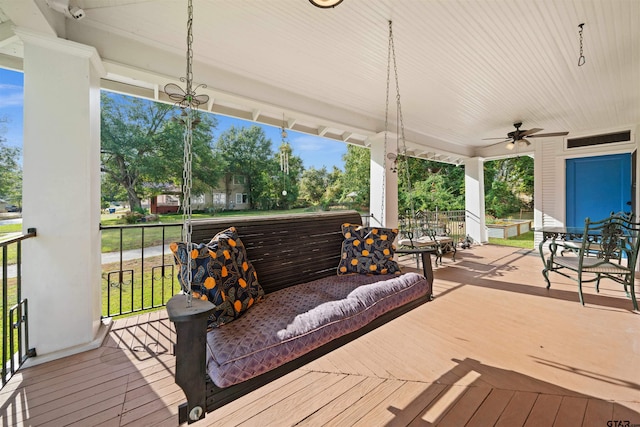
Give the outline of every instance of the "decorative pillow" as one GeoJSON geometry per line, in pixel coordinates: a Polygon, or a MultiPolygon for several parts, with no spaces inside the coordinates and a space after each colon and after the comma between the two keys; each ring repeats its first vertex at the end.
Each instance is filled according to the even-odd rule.
{"type": "Polygon", "coordinates": [[[207,245],[210,250],[210,255],[220,267],[210,271],[216,278],[216,283],[221,284],[226,296],[227,300],[233,307],[236,319],[238,317],[256,302],[260,301],[264,296],[264,291],[258,280],[256,270],[248,258],[245,247],[238,235],[235,227],[230,227],[216,235],[207,245]]]}
{"type": "Polygon", "coordinates": [[[210,249],[207,245],[203,244],[194,245],[189,254],[187,251],[186,244],[182,242],[177,243],[175,242],[169,246],[174,255],[175,263],[179,266],[178,279],[184,293],[189,293],[187,286],[187,280],[188,268],[191,268],[192,276],[191,289],[192,297],[210,301],[216,306],[209,319],[209,326],[217,326],[226,323],[235,319],[233,308],[226,300],[226,296],[222,287],[216,286],[216,279],[210,275],[209,271],[214,269],[214,261],[210,254],[210,249]]]}
{"type": "MultiPolygon", "coordinates": [[[[264,291],[258,281],[255,269],[248,259],[243,243],[239,238],[235,228],[232,227],[219,233],[207,244],[196,245],[190,254],[192,274],[192,290],[194,298],[208,299],[215,305],[215,309],[209,319],[209,327],[219,326],[237,318],[255,303],[264,297],[264,291]]],[[[185,292],[185,280],[187,272],[186,251],[184,243],[172,243],[171,248],[180,267],[178,278],[185,292]]]]}
{"type": "Polygon", "coordinates": [[[342,232],[345,238],[342,245],[341,259],[337,271],[337,275],[352,274],[401,274],[399,265],[393,260],[395,248],[393,242],[398,233],[398,229],[393,229],[373,227],[366,227],[345,223],[342,227],[342,232]]]}

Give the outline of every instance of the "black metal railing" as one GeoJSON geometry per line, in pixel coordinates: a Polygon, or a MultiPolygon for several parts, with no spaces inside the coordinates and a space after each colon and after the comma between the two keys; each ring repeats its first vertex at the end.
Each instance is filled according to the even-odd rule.
{"type": "Polygon", "coordinates": [[[161,307],[180,289],[174,266],[173,256],[169,248],[170,243],[181,239],[182,223],[155,224],[112,226],[101,226],[103,248],[102,253],[102,317],[113,317],[161,307]]]}
{"type": "Polygon", "coordinates": [[[418,211],[413,215],[407,212],[399,216],[399,226],[401,237],[406,237],[405,234],[409,232],[413,232],[413,237],[419,237],[424,234],[429,230],[433,231],[436,235],[451,236],[455,244],[461,243],[467,237],[466,226],[466,210],[441,211],[437,210],[435,211],[418,211]]]}
{"type": "Polygon", "coordinates": [[[29,238],[36,236],[36,228],[29,228],[26,234],[19,234],[0,241],[2,272],[1,280],[2,286],[2,298],[1,305],[2,318],[0,334],[1,339],[0,350],[2,354],[1,381],[3,387],[29,357],[35,356],[35,349],[29,348],[28,323],[28,306],[27,299],[22,297],[22,241],[29,238]]]}

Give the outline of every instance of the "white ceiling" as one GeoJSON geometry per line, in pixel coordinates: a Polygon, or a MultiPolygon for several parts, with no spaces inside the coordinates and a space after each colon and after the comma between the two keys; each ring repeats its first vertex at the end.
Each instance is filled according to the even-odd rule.
{"type": "MultiPolygon", "coordinates": [[[[640,0],[345,0],[334,9],[318,9],[305,0],[194,0],[194,81],[208,85],[197,92],[210,94],[209,111],[279,125],[284,115],[291,128],[364,146],[385,129],[385,95],[387,80],[388,20],[392,20],[403,117],[408,149],[416,156],[454,162],[475,155],[494,156],[504,154],[502,145],[483,148],[495,142],[482,139],[505,136],[519,120],[523,129],[544,128],[540,133],[568,131],[570,137],[611,130],[634,129],[640,124],[640,0]],[[584,66],[579,67],[579,24],[584,22],[584,66]]],[[[164,100],[162,86],[185,73],[186,23],[186,0],[70,0],[85,11],[85,18],[77,22],[49,9],[44,0],[0,0],[0,66],[18,69],[22,52],[20,39],[12,34],[14,26],[35,30],[96,47],[107,71],[103,87],[164,100]]],[[[397,120],[394,106],[390,122],[397,120]]]]}

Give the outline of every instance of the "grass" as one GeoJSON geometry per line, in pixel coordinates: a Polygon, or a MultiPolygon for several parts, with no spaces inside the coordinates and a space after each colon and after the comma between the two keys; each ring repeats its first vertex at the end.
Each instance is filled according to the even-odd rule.
{"type": "Polygon", "coordinates": [[[177,272],[173,265],[173,259],[172,255],[166,255],[164,261],[161,256],[145,258],[143,268],[141,259],[137,259],[123,262],[122,270],[123,274],[121,283],[119,275],[120,267],[119,263],[104,264],[102,270],[102,312],[105,317],[113,317],[126,316],[136,312],[161,308],[175,294],[179,292],[180,286],[177,277],[177,272]],[[161,268],[164,263],[164,276],[161,268]]]}
{"type": "MultiPolygon", "coordinates": [[[[22,224],[11,224],[0,226],[0,241],[4,240],[8,236],[13,233],[20,232],[22,231],[22,224]]],[[[17,244],[12,244],[7,247],[7,264],[15,264],[17,261],[17,244]]],[[[2,253],[0,250],[0,266],[2,261],[2,253]]]]}
{"type": "Polygon", "coordinates": [[[506,239],[496,238],[489,238],[489,243],[497,245],[504,246],[517,247],[527,249],[534,249],[534,231],[528,231],[528,232],[512,237],[506,239]]]}
{"type": "MultiPolygon", "coordinates": [[[[7,311],[17,303],[17,278],[7,278],[7,311]]],[[[4,331],[4,323],[0,321],[0,340],[5,340],[0,343],[0,348],[5,352],[5,356],[9,361],[10,355],[9,334],[8,332],[5,338],[4,331]]],[[[0,313],[4,312],[3,311],[3,304],[1,299],[0,302],[0,313]]],[[[10,327],[11,322],[7,313],[7,325],[10,327]]],[[[17,346],[17,333],[14,340],[14,345],[17,346]]],[[[0,352],[0,360],[2,359],[2,355],[0,352]]]]}
{"type": "MultiPolygon", "coordinates": [[[[122,229],[122,250],[138,249],[142,247],[142,242],[144,241],[144,247],[148,247],[155,246],[181,239],[181,228],[176,225],[182,222],[182,214],[168,214],[164,215],[159,215],[158,222],[153,224],[163,224],[169,227],[156,227],[144,229],[144,240],[142,238],[142,228],[138,227],[122,229]],[[165,233],[163,237],[163,229],[165,233]]],[[[193,220],[204,219],[246,216],[261,216],[279,214],[292,214],[313,212],[308,208],[295,209],[278,211],[228,211],[216,213],[215,215],[207,214],[192,214],[193,220]]],[[[102,251],[103,253],[120,251],[120,229],[111,230],[107,229],[102,231],[102,251]]],[[[118,215],[110,214],[103,215],[102,226],[119,226],[124,225],[118,215]]]]}

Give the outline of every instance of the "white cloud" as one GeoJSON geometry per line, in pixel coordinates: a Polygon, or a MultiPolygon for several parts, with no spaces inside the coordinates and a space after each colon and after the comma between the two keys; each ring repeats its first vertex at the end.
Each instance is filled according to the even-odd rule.
{"type": "Polygon", "coordinates": [[[17,107],[23,105],[23,91],[21,87],[14,85],[4,84],[0,84],[0,108],[17,107]]]}

